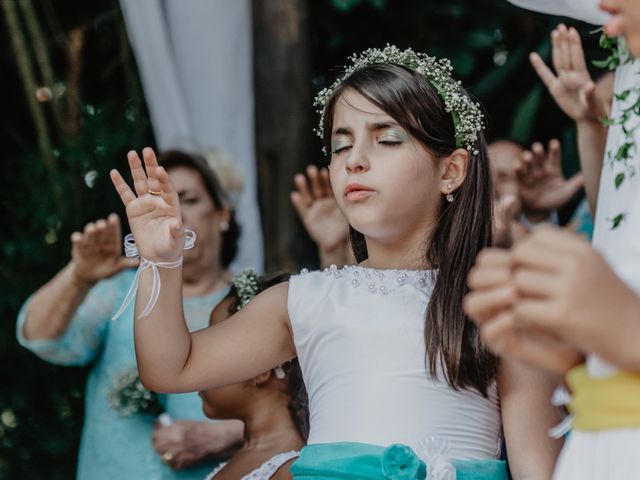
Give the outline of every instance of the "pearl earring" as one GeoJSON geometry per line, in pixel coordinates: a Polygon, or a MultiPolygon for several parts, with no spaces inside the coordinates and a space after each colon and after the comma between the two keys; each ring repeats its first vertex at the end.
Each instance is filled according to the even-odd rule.
{"type": "Polygon", "coordinates": [[[229,229],[229,223],[225,221],[221,221],[219,224],[219,227],[222,232],[227,232],[229,229]]]}
{"type": "Polygon", "coordinates": [[[448,192],[446,195],[446,200],[450,203],[454,201],[454,196],[451,192],[452,185],[449,183],[447,185],[448,192]]]}

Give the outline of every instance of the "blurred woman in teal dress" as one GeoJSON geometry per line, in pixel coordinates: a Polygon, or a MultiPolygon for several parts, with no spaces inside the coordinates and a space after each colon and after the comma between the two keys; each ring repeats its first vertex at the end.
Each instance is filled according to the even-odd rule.
{"type": "MultiPolygon", "coordinates": [[[[33,294],[23,305],[17,321],[17,336],[20,343],[45,361],[59,365],[92,366],[86,387],[84,424],[79,454],[77,478],[95,480],[119,478],[162,479],[201,479],[210,471],[220,457],[242,442],[242,424],[236,421],[212,422],[202,415],[200,400],[196,393],[159,396],[161,408],[175,420],[171,426],[158,426],[155,415],[136,413],[125,415],[114,406],[112,399],[119,389],[122,377],[137,371],[133,340],[134,302],[114,321],[110,320],[123,302],[135,274],[135,261],[122,256],[121,220],[113,213],[108,219],[88,224],[83,231],[72,235],[72,260],[50,281],[33,294]]],[[[207,326],[211,309],[227,294],[230,277],[227,267],[235,255],[239,230],[219,182],[203,158],[171,150],[162,156],[162,161],[178,190],[185,224],[196,233],[198,240],[194,249],[185,252],[183,289],[185,313],[192,331],[207,326]]]]}

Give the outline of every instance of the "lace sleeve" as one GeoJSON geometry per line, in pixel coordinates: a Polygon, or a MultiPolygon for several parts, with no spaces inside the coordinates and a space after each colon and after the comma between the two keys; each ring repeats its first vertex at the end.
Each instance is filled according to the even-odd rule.
{"type": "Polygon", "coordinates": [[[20,344],[44,360],[55,364],[81,366],[86,365],[94,359],[101,348],[110,319],[125,295],[129,284],[133,275],[133,271],[125,271],[109,279],[99,282],[89,293],[72,318],[68,328],[60,337],[50,340],[28,340],[24,338],[23,329],[26,318],[26,312],[30,299],[25,302],[20,311],[17,321],[17,339],[20,344]]]}

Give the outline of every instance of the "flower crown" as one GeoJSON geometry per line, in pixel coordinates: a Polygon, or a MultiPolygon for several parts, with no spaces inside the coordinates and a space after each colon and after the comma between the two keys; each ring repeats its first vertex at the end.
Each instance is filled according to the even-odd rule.
{"type": "Polygon", "coordinates": [[[451,62],[447,59],[438,59],[423,53],[415,52],[410,48],[402,51],[396,46],[388,44],[384,49],[368,49],[359,54],[352,55],[349,59],[351,63],[345,67],[344,73],[331,86],[320,91],[314,100],[314,104],[320,117],[319,124],[316,133],[322,138],[323,134],[324,114],[325,106],[328,100],[340,84],[355,72],[373,64],[394,64],[409,68],[419,73],[428,79],[444,102],[446,111],[452,114],[455,131],[457,148],[465,148],[477,156],[478,150],[474,147],[478,137],[478,133],[484,129],[483,116],[480,105],[463,92],[460,81],[453,80],[451,76],[452,68],[451,62]]]}
{"type": "Polygon", "coordinates": [[[236,289],[240,303],[238,310],[239,310],[246,306],[258,293],[258,276],[255,270],[251,269],[245,269],[233,278],[232,282],[236,289]]]}

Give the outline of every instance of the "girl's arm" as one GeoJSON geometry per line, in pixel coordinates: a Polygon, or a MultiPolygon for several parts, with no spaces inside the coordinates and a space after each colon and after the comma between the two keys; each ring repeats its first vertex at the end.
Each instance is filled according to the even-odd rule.
{"type": "MultiPolygon", "coordinates": [[[[289,329],[287,305],[288,284],[279,284],[260,294],[248,305],[230,319],[214,326],[190,334],[186,326],[182,304],[182,267],[168,268],[160,266],[158,272],[162,287],[157,302],[148,316],[136,319],[134,329],[136,353],[140,376],[146,387],[159,392],[181,392],[201,390],[246,380],[293,358],[295,353],[289,329]]],[[[135,192],[131,190],[117,171],[111,173],[112,180],[125,206],[138,251],[142,259],[158,263],[176,262],[182,257],[184,234],[178,197],[166,171],[158,165],[154,152],[147,148],[143,151],[146,173],[136,152],[130,152],[128,156],[135,192]]],[[[136,318],[142,312],[151,294],[153,279],[152,268],[147,268],[140,276],[136,305],[136,318]]]]}
{"type": "Polygon", "coordinates": [[[547,431],[562,421],[559,409],[551,405],[551,398],[556,383],[552,377],[539,370],[532,368],[512,359],[502,357],[499,371],[498,384],[508,462],[514,480],[547,480],[551,478],[555,462],[562,445],[562,441],[550,438],[547,431]]]}

